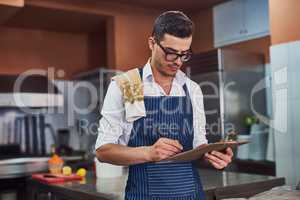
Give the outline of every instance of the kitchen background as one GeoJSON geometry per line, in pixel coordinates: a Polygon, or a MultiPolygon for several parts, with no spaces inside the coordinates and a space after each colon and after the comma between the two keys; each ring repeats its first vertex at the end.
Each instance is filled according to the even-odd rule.
{"type": "Polygon", "coordinates": [[[6,175],[4,161],[11,159],[48,157],[55,146],[57,151],[70,159],[82,159],[93,160],[93,147],[97,137],[97,124],[104,95],[111,77],[118,72],[144,65],[149,56],[147,41],[155,17],[163,11],[173,9],[185,11],[195,23],[195,30],[192,47],[195,54],[192,60],[186,64],[185,69],[192,79],[199,83],[205,96],[204,100],[207,120],[207,136],[210,142],[218,141],[232,131],[236,132],[239,139],[251,139],[252,144],[241,147],[230,170],[281,176],[285,176],[287,184],[294,185],[300,180],[299,163],[300,149],[296,143],[300,140],[298,132],[299,103],[298,78],[300,61],[298,54],[300,47],[300,30],[298,24],[300,5],[298,0],[238,0],[174,1],[160,0],[144,1],[113,0],[109,1],[93,0],[88,1],[78,0],[0,0],[0,158],[3,163],[0,175],[6,175]],[[19,75],[25,72],[34,74],[25,79],[19,94],[24,105],[19,104],[13,97],[16,92],[13,87],[19,75]],[[49,86],[53,90],[47,95],[49,86]]]}

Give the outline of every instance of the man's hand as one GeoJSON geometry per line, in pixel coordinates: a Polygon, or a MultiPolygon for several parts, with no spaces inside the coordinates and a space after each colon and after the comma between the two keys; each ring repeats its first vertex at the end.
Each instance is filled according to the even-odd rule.
{"type": "Polygon", "coordinates": [[[226,153],[219,152],[217,151],[213,151],[210,153],[206,153],[204,157],[207,161],[213,165],[216,169],[222,169],[226,167],[227,167],[228,164],[231,163],[233,155],[232,149],[231,148],[227,148],[226,151],[226,153]]]}
{"type": "Polygon", "coordinates": [[[154,145],[147,147],[148,149],[148,154],[150,161],[154,161],[155,162],[165,159],[174,155],[182,151],[183,147],[182,146],[179,142],[178,140],[174,140],[166,138],[159,138],[154,145]]]}

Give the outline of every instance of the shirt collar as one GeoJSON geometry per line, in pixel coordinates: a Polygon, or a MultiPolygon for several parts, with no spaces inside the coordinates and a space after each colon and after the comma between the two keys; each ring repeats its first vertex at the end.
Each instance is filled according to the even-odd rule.
{"type": "MultiPolygon", "coordinates": [[[[152,70],[150,63],[150,58],[147,63],[144,65],[143,70],[143,81],[148,81],[152,82],[153,81],[153,77],[152,70]]],[[[186,77],[185,73],[180,70],[178,70],[175,76],[174,81],[182,86],[186,83],[186,77]]]]}

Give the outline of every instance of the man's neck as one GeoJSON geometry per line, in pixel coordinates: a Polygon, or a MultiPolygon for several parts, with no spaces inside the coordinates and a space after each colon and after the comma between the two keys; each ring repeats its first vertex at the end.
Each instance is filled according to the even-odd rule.
{"type": "Polygon", "coordinates": [[[172,82],[174,78],[175,77],[169,76],[164,75],[160,72],[154,67],[151,64],[152,73],[154,81],[157,83],[162,87],[165,92],[165,93],[169,95],[169,94],[171,90],[172,82]]]}

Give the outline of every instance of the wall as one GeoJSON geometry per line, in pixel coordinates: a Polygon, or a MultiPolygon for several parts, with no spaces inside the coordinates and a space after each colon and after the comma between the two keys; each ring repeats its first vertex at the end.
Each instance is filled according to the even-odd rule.
{"type": "Polygon", "coordinates": [[[15,6],[23,6],[24,4],[24,0],[0,0],[0,4],[4,5],[15,6]]]}
{"type": "Polygon", "coordinates": [[[225,47],[225,49],[232,49],[239,50],[245,52],[254,53],[263,54],[265,59],[265,63],[269,63],[270,61],[270,51],[269,49],[271,45],[270,36],[267,36],[267,37],[251,40],[235,44],[231,45],[225,47]]]}
{"type": "Polygon", "coordinates": [[[300,30],[299,21],[300,5],[299,0],[284,0],[286,1],[278,0],[269,0],[270,10],[270,21],[271,37],[271,41],[272,45],[284,43],[292,41],[300,40],[300,30]]]}
{"type": "MultiPolygon", "coordinates": [[[[163,10],[148,10],[150,9],[136,7],[119,4],[114,4],[105,2],[93,1],[73,0],[71,5],[67,0],[28,0],[24,3],[29,6],[46,7],[56,9],[66,9],[71,11],[86,12],[102,15],[111,16],[113,20],[108,22],[106,34],[107,40],[106,46],[107,66],[110,68],[114,68],[124,70],[138,66],[143,66],[151,54],[147,42],[148,38],[151,34],[153,24],[155,19],[163,10]]],[[[206,9],[190,15],[195,24],[195,28],[194,39],[192,49],[197,53],[207,51],[213,49],[213,40],[212,9],[206,9]]],[[[82,66],[80,70],[86,69],[86,66],[82,66]]]]}
{"type": "MultiPolygon", "coordinates": [[[[46,7],[60,10],[62,9],[79,12],[87,12],[100,15],[110,16],[113,18],[107,23],[106,36],[107,40],[106,47],[100,46],[101,52],[98,56],[107,61],[99,63],[101,64],[106,63],[106,67],[124,70],[138,66],[144,65],[150,55],[147,42],[149,36],[150,36],[155,18],[163,11],[136,7],[119,4],[113,4],[108,2],[96,1],[73,0],[71,5],[68,0],[28,0],[24,3],[29,6],[46,7]]],[[[195,53],[205,52],[213,49],[213,20],[212,9],[206,9],[190,15],[195,24],[195,32],[192,47],[195,53]]],[[[74,71],[83,71],[88,69],[88,65],[82,65],[81,68],[74,65],[74,71]]],[[[78,65],[84,61],[77,61],[78,65]]],[[[243,47],[237,47],[241,49],[246,49],[243,47]]],[[[256,42],[254,46],[255,46],[260,42],[256,42]]],[[[78,49],[84,48],[84,45],[78,49]]],[[[93,58],[97,57],[96,53],[93,58]]],[[[72,74],[73,69],[70,69],[72,74]]],[[[78,44],[83,42],[77,42],[78,44]]]]}
{"type": "MultiPolygon", "coordinates": [[[[66,73],[65,79],[69,79],[73,74],[83,70],[87,70],[94,66],[105,65],[106,59],[103,55],[106,53],[99,47],[93,51],[99,51],[96,60],[89,57],[93,53],[89,52],[94,50],[90,48],[90,39],[88,34],[76,34],[28,29],[1,27],[0,29],[0,59],[1,61],[0,74],[18,74],[33,68],[46,69],[49,67],[53,67],[64,70],[66,73]]],[[[101,42],[97,45],[101,47],[101,42]]]]}
{"type": "MultiPolygon", "coordinates": [[[[113,16],[114,21],[109,28],[113,31],[109,31],[108,36],[115,35],[107,42],[110,44],[114,44],[107,49],[115,54],[114,58],[108,60],[110,64],[109,67],[124,70],[138,66],[143,66],[151,54],[147,42],[148,38],[151,34],[153,24],[155,19],[163,10],[148,9],[118,4],[118,5],[105,2],[99,2],[97,3],[93,2],[84,4],[79,0],[75,0],[72,5],[72,9],[81,10],[86,10],[100,14],[113,16]]],[[[195,23],[195,32],[192,49],[197,53],[207,51],[213,49],[213,30],[212,9],[207,9],[191,14],[187,13],[195,23]]],[[[55,7],[63,7],[64,4],[56,0],[55,3],[55,7]]],[[[40,4],[32,0],[30,1],[40,4]]],[[[47,2],[46,0],[42,2],[47,2]]]]}
{"type": "Polygon", "coordinates": [[[127,69],[139,66],[143,66],[147,61],[150,56],[150,51],[148,45],[148,37],[151,37],[152,28],[156,15],[140,15],[138,16],[134,14],[130,14],[126,15],[120,15],[116,17],[115,35],[116,51],[116,68],[123,70],[127,70],[127,69]]]}
{"type": "Polygon", "coordinates": [[[195,27],[192,48],[195,53],[198,53],[208,51],[214,49],[213,44],[213,16],[212,9],[205,9],[191,15],[191,19],[193,20],[195,27]]]}
{"type": "Polygon", "coordinates": [[[95,1],[73,0],[71,5],[68,0],[28,0],[27,5],[46,7],[51,7],[57,9],[65,9],[82,12],[88,12],[101,15],[111,16],[114,20],[108,24],[107,31],[108,44],[107,51],[110,52],[108,56],[108,67],[125,70],[137,66],[144,65],[150,54],[147,42],[148,38],[151,34],[152,27],[155,19],[162,11],[158,10],[129,6],[122,4],[117,4],[101,1],[95,1]],[[112,52],[115,56],[110,56],[112,52]]]}
{"type": "MultiPolygon", "coordinates": [[[[50,66],[54,66],[67,71],[66,79],[72,78],[72,75],[82,71],[89,70],[96,67],[106,67],[124,70],[145,64],[150,55],[147,42],[149,36],[150,36],[153,23],[160,11],[150,10],[143,8],[131,7],[124,5],[118,5],[105,2],[93,1],[73,0],[71,4],[69,0],[27,0],[25,3],[25,9],[29,7],[38,8],[45,8],[57,10],[64,10],[76,12],[83,12],[109,17],[106,22],[106,31],[102,33],[90,34],[89,33],[83,34],[59,32],[54,32],[42,30],[0,27],[0,56],[1,64],[0,73],[13,74],[20,73],[33,67],[44,68],[50,66]]],[[[21,8],[18,12],[22,12],[21,8]]]]}

